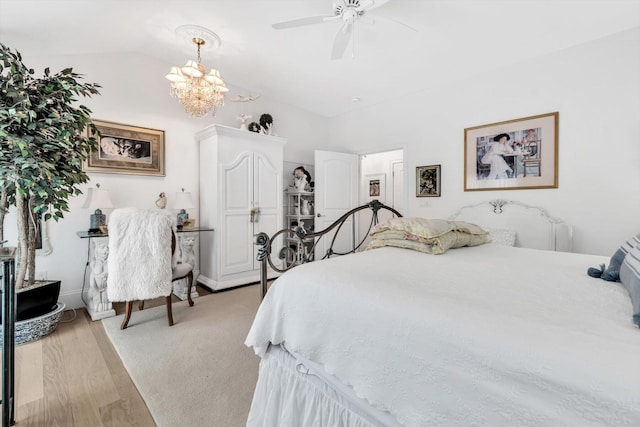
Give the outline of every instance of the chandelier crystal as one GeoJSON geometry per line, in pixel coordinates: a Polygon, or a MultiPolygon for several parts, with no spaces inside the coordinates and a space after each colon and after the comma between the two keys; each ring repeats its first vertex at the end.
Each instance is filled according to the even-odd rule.
{"type": "Polygon", "coordinates": [[[193,37],[191,41],[197,45],[197,62],[193,60],[189,60],[183,67],[173,66],[170,71],[165,77],[171,82],[170,92],[171,96],[177,98],[184,107],[187,113],[195,117],[201,117],[210,112],[215,117],[218,108],[224,105],[224,95],[228,90],[223,79],[217,69],[211,69],[207,74],[205,68],[201,63],[201,47],[206,43],[204,39],[199,37],[193,37]]]}

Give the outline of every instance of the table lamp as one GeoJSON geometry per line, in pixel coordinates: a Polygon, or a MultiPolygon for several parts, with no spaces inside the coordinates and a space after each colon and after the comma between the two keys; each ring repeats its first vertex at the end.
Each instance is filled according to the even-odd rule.
{"type": "Polygon", "coordinates": [[[101,209],[114,208],[111,200],[109,191],[107,190],[100,189],[100,184],[96,184],[96,188],[89,188],[88,191],[87,198],[82,208],[95,209],[94,213],[90,215],[90,227],[88,232],[97,234],[102,233],[100,226],[106,226],[106,215],[103,214],[101,209]]]}
{"type": "Polygon", "coordinates": [[[190,192],[185,192],[183,187],[181,192],[177,192],[174,204],[174,207],[180,209],[177,215],[177,228],[182,229],[183,225],[183,221],[189,218],[189,216],[185,209],[190,209],[194,208],[190,192]]]}

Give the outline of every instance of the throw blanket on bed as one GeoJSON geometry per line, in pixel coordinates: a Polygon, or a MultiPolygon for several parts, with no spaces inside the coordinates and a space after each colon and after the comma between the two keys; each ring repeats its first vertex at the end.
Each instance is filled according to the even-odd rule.
{"type": "Polygon", "coordinates": [[[553,426],[640,425],[640,337],[629,317],[632,309],[627,292],[621,284],[596,281],[583,274],[586,266],[602,262],[605,257],[517,248],[491,244],[451,251],[441,258],[396,248],[383,248],[301,265],[287,272],[275,281],[260,307],[245,343],[262,356],[272,342],[319,364],[376,408],[389,411],[404,426],[462,425],[513,426],[553,426]]]}
{"type": "Polygon", "coordinates": [[[168,212],[159,210],[144,210],[131,208],[115,209],[110,216],[108,227],[109,231],[109,246],[107,292],[110,301],[131,301],[149,299],[170,295],[172,288],[172,258],[171,247],[173,223],[172,217],[168,212]]]}

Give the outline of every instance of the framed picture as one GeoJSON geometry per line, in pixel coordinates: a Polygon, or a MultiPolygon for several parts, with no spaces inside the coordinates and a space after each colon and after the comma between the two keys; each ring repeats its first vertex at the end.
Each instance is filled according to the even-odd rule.
{"type": "MultiPolygon", "coordinates": [[[[98,149],[92,153],[83,166],[84,171],[91,172],[161,176],[165,176],[164,162],[165,148],[164,131],[120,124],[109,122],[94,120],[94,124],[100,132],[98,140],[98,149]]],[[[92,132],[89,128],[86,132],[92,132]]]]}
{"type": "Polygon", "coordinates": [[[386,175],[384,174],[369,174],[365,176],[365,184],[367,187],[365,190],[365,194],[367,194],[369,200],[378,200],[381,202],[385,202],[386,196],[386,185],[385,181],[386,175]]]}
{"type": "Polygon", "coordinates": [[[428,166],[422,166],[416,167],[416,197],[441,197],[441,165],[430,165],[428,166]]]}
{"type": "Polygon", "coordinates": [[[558,188],[558,112],[552,113],[478,126],[465,129],[464,164],[464,191],[499,190],[558,188]]]}

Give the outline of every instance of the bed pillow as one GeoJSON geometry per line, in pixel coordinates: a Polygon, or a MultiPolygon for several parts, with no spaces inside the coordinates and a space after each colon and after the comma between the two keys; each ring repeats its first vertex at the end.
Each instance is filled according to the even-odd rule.
{"type": "Polygon", "coordinates": [[[441,236],[451,231],[459,231],[465,233],[477,235],[484,235],[488,233],[478,225],[462,221],[450,221],[439,219],[432,219],[413,217],[402,217],[398,218],[393,218],[383,223],[377,225],[371,233],[372,238],[381,232],[390,231],[398,231],[422,238],[428,239],[441,236]]]}
{"type": "Polygon", "coordinates": [[[487,228],[489,234],[490,242],[500,245],[513,247],[515,246],[516,236],[516,230],[487,228]]]}
{"type": "Polygon", "coordinates": [[[431,254],[433,254],[433,244],[425,243],[416,241],[401,239],[375,239],[370,242],[366,249],[368,250],[375,249],[386,246],[397,247],[401,248],[414,250],[431,254]]]}
{"type": "Polygon", "coordinates": [[[459,231],[451,231],[437,237],[426,239],[421,237],[409,239],[395,231],[388,231],[379,233],[368,245],[367,250],[387,246],[400,247],[419,251],[435,255],[442,254],[451,249],[466,246],[477,246],[487,242],[489,238],[487,234],[471,234],[459,231]]]}
{"type": "Polygon", "coordinates": [[[452,226],[454,230],[474,235],[486,235],[487,231],[481,227],[475,224],[462,221],[448,221],[452,226]]]}
{"type": "Polygon", "coordinates": [[[620,280],[628,292],[631,298],[633,309],[633,322],[640,327],[640,244],[631,249],[624,259],[619,272],[620,280]]]}
{"type": "Polygon", "coordinates": [[[453,230],[453,226],[449,221],[438,219],[431,219],[412,217],[402,217],[398,218],[393,218],[377,225],[371,233],[371,237],[379,233],[387,231],[398,231],[410,234],[416,236],[428,239],[438,237],[453,230]]]}
{"type": "Polygon", "coordinates": [[[640,245],[640,234],[639,234],[632,237],[622,244],[610,259],[609,266],[605,268],[604,264],[599,267],[601,268],[588,268],[588,276],[600,278],[607,281],[620,281],[620,269],[626,256],[631,250],[640,245]]]}

